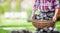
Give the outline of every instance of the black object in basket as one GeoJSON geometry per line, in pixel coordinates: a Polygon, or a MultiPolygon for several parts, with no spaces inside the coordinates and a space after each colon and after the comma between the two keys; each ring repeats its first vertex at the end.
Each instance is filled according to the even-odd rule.
{"type": "Polygon", "coordinates": [[[55,25],[55,24],[56,23],[51,20],[39,20],[35,19],[35,16],[33,16],[32,20],[32,24],[37,28],[47,28],[51,27],[55,25]]]}

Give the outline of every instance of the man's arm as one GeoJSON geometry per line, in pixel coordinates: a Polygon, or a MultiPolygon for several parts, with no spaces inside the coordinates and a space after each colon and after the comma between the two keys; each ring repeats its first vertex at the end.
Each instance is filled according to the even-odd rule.
{"type": "Polygon", "coordinates": [[[55,9],[55,13],[53,17],[53,21],[56,21],[58,12],[58,9],[55,9]]]}
{"type": "Polygon", "coordinates": [[[55,9],[55,15],[53,15],[57,17],[58,11],[58,10],[59,9],[55,9]]]}
{"type": "Polygon", "coordinates": [[[58,12],[59,6],[59,0],[55,0],[54,4],[55,8],[55,15],[56,17],[58,12]]]}
{"type": "Polygon", "coordinates": [[[31,16],[31,20],[32,18],[35,14],[35,13],[39,6],[40,2],[40,0],[35,0],[35,1],[32,12],[31,16]]]}
{"type": "Polygon", "coordinates": [[[56,21],[58,12],[59,6],[59,0],[55,0],[54,2],[55,10],[55,15],[53,17],[53,21],[56,21]]]}
{"type": "Polygon", "coordinates": [[[33,10],[32,13],[31,18],[34,16],[36,11],[33,10]]]}

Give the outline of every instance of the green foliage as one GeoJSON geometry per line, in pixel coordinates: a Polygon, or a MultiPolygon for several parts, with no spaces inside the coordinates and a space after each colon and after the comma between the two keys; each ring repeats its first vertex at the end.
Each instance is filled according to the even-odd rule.
{"type": "Polygon", "coordinates": [[[4,8],[4,12],[6,12],[10,10],[10,5],[9,4],[5,4],[3,7],[4,8]]]}
{"type": "Polygon", "coordinates": [[[32,12],[32,10],[33,9],[29,8],[27,9],[26,10],[26,11],[28,15],[27,21],[31,22],[30,21],[30,17],[32,12]]]}
{"type": "Polygon", "coordinates": [[[60,0],[59,0],[59,4],[60,2],[60,0]]]}
{"type": "Polygon", "coordinates": [[[29,9],[26,9],[27,14],[31,14],[32,9],[31,8],[27,8],[29,9]]]}
{"type": "Polygon", "coordinates": [[[4,9],[1,5],[0,8],[0,15],[4,13],[4,9]]]}
{"type": "Polygon", "coordinates": [[[20,10],[20,4],[16,4],[16,6],[14,10],[16,11],[14,12],[19,12],[20,10]]]}
{"type": "Polygon", "coordinates": [[[10,31],[6,30],[0,29],[0,33],[10,33],[10,31]]]}
{"type": "Polygon", "coordinates": [[[60,17],[59,18],[58,16],[57,21],[60,21],[60,17]]]}

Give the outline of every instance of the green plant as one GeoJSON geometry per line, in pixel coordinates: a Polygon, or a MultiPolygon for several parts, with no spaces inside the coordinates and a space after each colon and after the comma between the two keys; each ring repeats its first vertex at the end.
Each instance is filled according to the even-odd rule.
{"type": "Polygon", "coordinates": [[[27,21],[30,22],[30,18],[32,11],[32,10],[33,9],[30,8],[26,9],[26,11],[28,16],[27,21]]]}
{"type": "Polygon", "coordinates": [[[1,5],[0,8],[0,15],[4,13],[4,9],[1,5]]]}

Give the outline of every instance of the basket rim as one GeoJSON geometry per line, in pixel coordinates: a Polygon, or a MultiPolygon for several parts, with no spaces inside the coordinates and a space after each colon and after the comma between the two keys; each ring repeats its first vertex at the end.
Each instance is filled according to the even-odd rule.
{"type": "Polygon", "coordinates": [[[36,20],[32,19],[31,21],[52,21],[53,23],[53,20],[36,20]]]}

